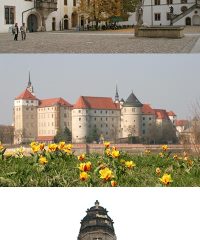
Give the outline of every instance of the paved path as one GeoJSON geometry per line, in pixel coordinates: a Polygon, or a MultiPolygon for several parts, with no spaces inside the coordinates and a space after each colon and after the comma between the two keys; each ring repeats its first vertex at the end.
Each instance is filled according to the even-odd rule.
{"type": "Polygon", "coordinates": [[[20,36],[17,42],[13,40],[13,36],[9,33],[0,33],[0,53],[189,53],[200,52],[199,40],[200,36],[200,28],[196,29],[192,28],[185,28],[185,37],[181,39],[151,38],[134,38],[134,30],[122,31],[80,32],[75,32],[71,31],[67,32],[45,32],[31,33],[27,34],[27,41],[21,41],[20,36]]]}

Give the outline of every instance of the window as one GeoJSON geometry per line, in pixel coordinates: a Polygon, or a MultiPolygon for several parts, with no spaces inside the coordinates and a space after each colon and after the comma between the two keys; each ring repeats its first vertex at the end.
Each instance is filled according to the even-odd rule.
{"type": "Polygon", "coordinates": [[[132,108],[132,112],[135,112],[135,108],[132,108]]]}
{"type": "Polygon", "coordinates": [[[167,0],[167,3],[168,5],[173,4],[173,0],[167,0]]]}
{"type": "Polygon", "coordinates": [[[81,113],[81,110],[80,110],[77,112],[81,113]]]}
{"type": "Polygon", "coordinates": [[[159,13],[155,13],[154,16],[154,20],[156,21],[160,21],[161,18],[161,14],[159,13]]]}
{"type": "Polygon", "coordinates": [[[151,117],[149,117],[149,120],[151,120],[151,117]]]}
{"type": "Polygon", "coordinates": [[[73,6],[76,6],[76,0],[73,0],[73,6]]]}
{"type": "Polygon", "coordinates": [[[143,117],[143,120],[145,120],[145,117],[143,117]]]}
{"type": "Polygon", "coordinates": [[[68,117],[67,116],[66,112],[65,114],[64,112],[64,118],[68,117]]]}
{"type": "Polygon", "coordinates": [[[96,113],[96,110],[93,112],[96,113]]]}
{"type": "Polygon", "coordinates": [[[107,111],[104,112],[107,114],[107,111]]]}
{"type": "Polygon", "coordinates": [[[79,125],[79,128],[81,128],[81,125],[79,125]]]}
{"type": "Polygon", "coordinates": [[[143,126],[145,126],[145,123],[143,123],[143,126]]]}
{"type": "Polygon", "coordinates": [[[143,130],[143,134],[145,134],[145,130],[143,130]]]}
{"type": "Polygon", "coordinates": [[[155,0],[155,5],[160,5],[160,0],[155,0]]]}
{"type": "Polygon", "coordinates": [[[96,121],[96,118],[93,119],[96,121]]]}
{"type": "Polygon", "coordinates": [[[15,7],[11,6],[5,6],[5,24],[14,24],[15,12],[15,7]]]}
{"type": "Polygon", "coordinates": [[[81,121],[81,118],[79,118],[79,121],[81,121]]]}
{"type": "Polygon", "coordinates": [[[64,0],[64,5],[67,6],[67,0],[64,0]]]}

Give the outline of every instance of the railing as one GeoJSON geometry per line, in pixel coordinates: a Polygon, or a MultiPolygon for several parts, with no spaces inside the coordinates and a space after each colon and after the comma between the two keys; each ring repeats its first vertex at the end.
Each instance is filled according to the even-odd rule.
{"type": "Polygon", "coordinates": [[[197,3],[193,5],[185,11],[182,13],[173,17],[172,20],[172,22],[173,24],[178,21],[182,18],[189,14],[191,12],[196,8],[200,8],[200,0],[196,0],[197,3]]]}

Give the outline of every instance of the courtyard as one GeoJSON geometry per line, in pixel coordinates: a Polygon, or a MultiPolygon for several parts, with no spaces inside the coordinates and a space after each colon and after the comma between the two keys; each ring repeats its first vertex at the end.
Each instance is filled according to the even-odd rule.
{"type": "Polygon", "coordinates": [[[27,33],[27,39],[24,41],[21,40],[21,36],[19,35],[18,41],[14,41],[11,33],[0,33],[0,53],[92,53],[112,53],[110,54],[119,53],[200,53],[200,27],[187,27],[183,30],[185,36],[181,39],[153,38],[135,38],[133,29],[102,31],[69,31],[61,32],[57,31],[53,32],[43,32],[27,33]]]}

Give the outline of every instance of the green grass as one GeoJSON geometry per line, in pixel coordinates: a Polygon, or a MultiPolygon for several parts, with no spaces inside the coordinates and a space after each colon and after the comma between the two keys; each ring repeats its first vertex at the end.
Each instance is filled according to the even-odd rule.
{"type": "Polygon", "coordinates": [[[103,155],[93,154],[86,156],[85,162],[90,161],[92,164],[92,170],[88,173],[91,177],[86,181],[82,181],[79,179],[80,171],[78,167],[80,163],[76,156],[56,153],[57,154],[47,154],[48,163],[46,165],[42,165],[39,163],[37,154],[30,157],[14,158],[16,157],[1,157],[0,164],[0,186],[5,187],[81,187],[86,186],[105,187],[111,186],[109,181],[103,181],[100,177],[99,171],[101,164],[104,164],[111,169],[119,186],[130,187],[148,187],[163,186],[159,179],[165,172],[171,175],[173,182],[167,185],[173,187],[193,187],[200,186],[200,162],[198,158],[190,157],[188,158],[194,162],[190,166],[187,161],[182,159],[174,160],[170,153],[165,154],[164,159],[154,154],[132,155],[125,153],[120,153],[120,157],[113,159],[103,155]],[[121,161],[122,159],[126,161],[133,161],[136,165],[134,168],[130,169],[125,168],[121,161]],[[156,174],[156,167],[161,169],[160,175],[156,174]]]}

